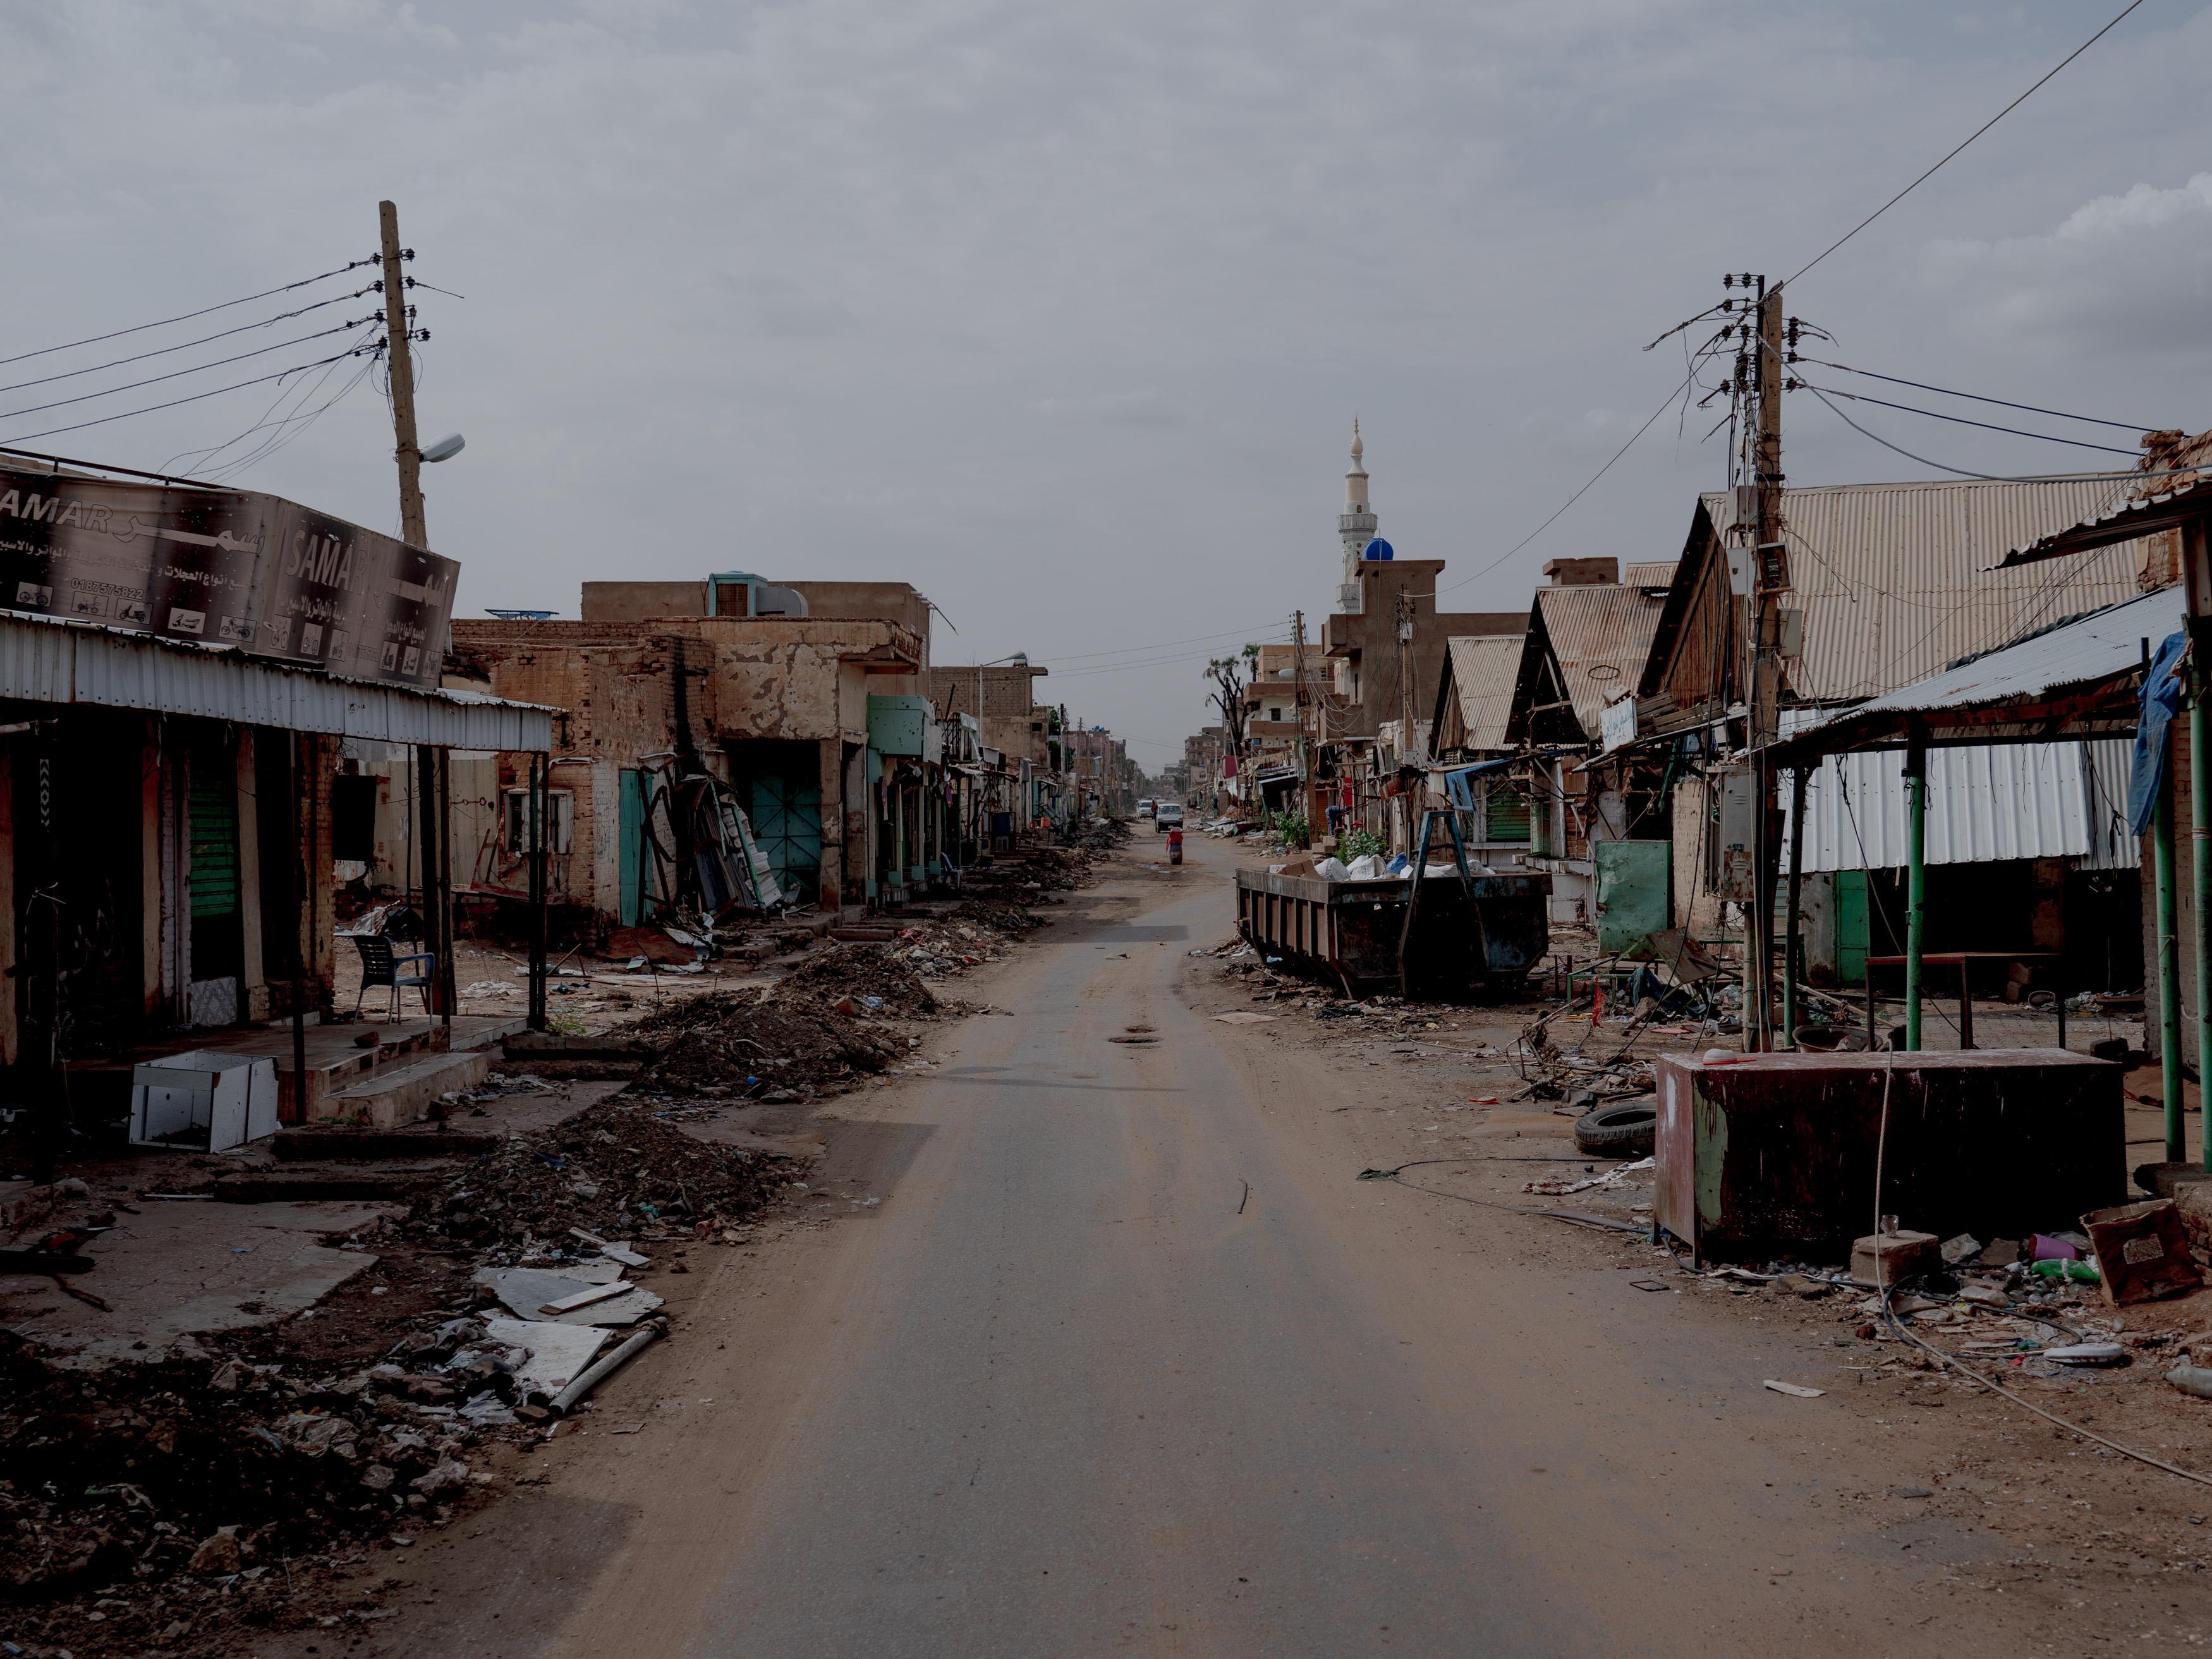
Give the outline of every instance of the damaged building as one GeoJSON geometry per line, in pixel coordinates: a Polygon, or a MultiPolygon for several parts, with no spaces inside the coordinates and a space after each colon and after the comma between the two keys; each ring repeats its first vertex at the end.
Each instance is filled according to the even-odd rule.
{"type": "MultiPolygon", "coordinates": [[[[836,912],[898,901],[927,884],[941,848],[941,817],[927,803],[941,774],[943,732],[928,696],[929,605],[905,583],[771,582],[743,572],[690,580],[585,583],[579,617],[457,621],[450,683],[559,709],[550,785],[551,896],[611,926],[637,925],[700,884],[705,909],[741,898],[753,852],[765,863],[782,902],[836,912]]],[[[526,756],[483,756],[483,793],[497,800],[473,848],[456,848],[474,890],[492,897],[515,896],[527,833],[526,756]]],[[[383,881],[404,888],[404,872],[386,866],[383,881]]]]}

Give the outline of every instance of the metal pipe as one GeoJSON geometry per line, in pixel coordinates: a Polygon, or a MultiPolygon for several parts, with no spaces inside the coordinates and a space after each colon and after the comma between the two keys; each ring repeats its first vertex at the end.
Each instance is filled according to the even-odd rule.
{"type": "Polygon", "coordinates": [[[2174,782],[2170,769],[2162,786],[2154,816],[2153,833],[2155,887],[2161,1076],[2166,1163],[2180,1163],[2185,1157],[2180,1047],[2180,1026],[2173,799],[2174,782]]]}
{"type": "MultiPolygon", "coordinates": [[[[2208,709],[2207,683],[2192,640],[2190,733],[2191,779],[2192,906],[2195,941],[2195,976],[2197,1007],[2197,1062],[2200,1103],[2212,1074],[2212,1001],[2205,994],[2212,981],[2212,914],[2208,914],[2208,894],[2212,894],[2212,709],[2208,709]]],[[[2201,1134],[2201,1152],[2207,1159],[2204,1167],[2212,1171],[2212,1137],[2201,1134]]]]}
{"type": "Polygon", "coordinates": [[[1926,753],[1924,744],[1916,732],[1908,750],[1905,775],[1908,810],[1908,879],[1905,954],[1906,1049],[1914,1053],[1922,1050],[1925,896],[1926,753]]]}

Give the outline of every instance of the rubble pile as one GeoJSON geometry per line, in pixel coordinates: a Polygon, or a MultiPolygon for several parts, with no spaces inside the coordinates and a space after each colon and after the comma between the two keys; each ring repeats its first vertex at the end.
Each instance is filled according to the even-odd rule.
{"type": "Polygon", "coordinates": [[[911,964],[898,958],[889,946],[874,944],[835,944],[802,962],[769,991],[769,1000],[789,1006],[834,1005],[848,997],[861,1005],[869,1014],[897,1018],[927,1018],[939,1012],[940,1006],[911,964]]]}
{"type": "Polygon", "coordinates": [[[1085,827],[1079,838],[1079,846],[1098,850],[1109,850],[1127,843],[1133,833],[1125,820],[1109,817],[1099,819],[1085,827]]]}
{"type": "Polygon", "coordinates": [[[951,914],[953,920],[990,928],[1013,937],[1045,925],[1047,920],[1010,901],[971,897],[963,901],[951,914]]]}
{"type": "Polygon", "coordinates": [[[866,1075],[881,1072],[904,1047],[890,1035],[863,1021],[817,1006],[787,1005],[749,992],[708,994],[655,1013],[626,1029],[626,1034],[666,1045],[636,1080],[639,1092],[663,1095],[725,1095],[736,1098],[812,1097],[815,1094],[840,1092],[866,1075]]]}
{"type": "Polygon", "coordinates": [[[519,1436],[546,1412],[522,1399],[513,1373],[519,1358],[484,1344],[481,1322],[459,1318],[408,1339],[387,1362],[326,1375],[319,1367],[196,1359],[94,1371],[51,1367],[12,1333],[0,1339],[0,1601],[28,1605],[8,1623],[27,1638],[38,1604],[102,1590],[89,1630],[81,1606],[60,1613],[71,1638],[120,1652],[172,1646],[207,1614],[285,1624],[284,1606],[294,1598],[289,1565],[380,1534],[413,1519],[438,1523],[472,1486],[465,1452],[500,1429],[519,1436]]]}
{"type": "MultiPolygon", "coordinates": [[[[574,1228],[613,1238],[677,1225],[690,1231],[702,1223],[733,1224],[762,1207],[790,1176],[792,1160],[766,1153],[703,1142],[655,1118],[648,1103],[625,1095],[596,1103],[539,1135],[508,1138],[497,1150],[454,1172],[414,1200],[398,1230],[418,1243],[451,1241],[477,1248],[568,1239],[574,1228]]],[[[730,1071],[717,1066],[714,1082],[726,1087],[730,1071]]],[[[728,1005],[737,999],[717,996],[699,1000],[728,1005]]]]}

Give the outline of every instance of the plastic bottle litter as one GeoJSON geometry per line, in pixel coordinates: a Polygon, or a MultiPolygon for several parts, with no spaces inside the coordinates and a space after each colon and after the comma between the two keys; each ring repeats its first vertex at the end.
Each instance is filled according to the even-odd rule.
{"type": "Polygon", "coordinates": [[[2165,1374],[2165,1381],[2184,1392],[2212,1401],[2212,1369],[2185,1364],[2177,1366],[2165,1374]]]}
{"type": "Polygon", "coordinates": [[[2052,1258],[2035,1261],[2028,1268],[2030,1274],[2046,1280],[2058,1280],[2092,1285],[2100,1284],[2099,1271],[2094,1262],[2052,1258]]]}

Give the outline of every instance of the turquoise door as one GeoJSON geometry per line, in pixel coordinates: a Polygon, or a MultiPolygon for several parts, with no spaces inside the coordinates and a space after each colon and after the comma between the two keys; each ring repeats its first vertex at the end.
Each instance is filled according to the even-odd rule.
{"type": "Polygon", "coordinates": [[[1845,987],[1865,984],[1867,958],[1869,952],[1869,921],[1867,873],[1857,871],[1838,872],[1835,877],[1838,981],[1845,987]]]}
{"type": "Polygon", "coordinates": [[[751,787],[750,816],[755,837],[786,891],[802,903],[819,893],[822,840],[821,795],[817,781],[801,783],[795,779],[771,775],[755,778],[751,787]]]}
{"type": "Polygon", "coordinates": [[[641,919],[643,899],[645,801],[641,773],[633,769],[618,773],[619,848],[618,852],[618,914],[622,926],[636,926],[641,919]]]}

